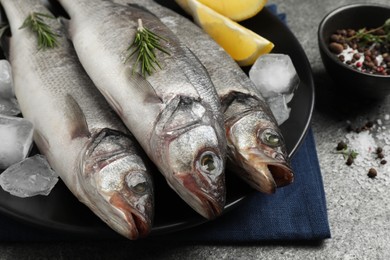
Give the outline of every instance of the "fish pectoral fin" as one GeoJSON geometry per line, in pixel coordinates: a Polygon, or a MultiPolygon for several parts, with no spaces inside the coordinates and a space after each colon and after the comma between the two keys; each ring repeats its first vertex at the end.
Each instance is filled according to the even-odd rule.
{"type": "Polygon", "coordinates": [[[145,103],[149,103],[156,104],[163,103],[162,99],[158,96],[155,90],[152,86],[140,73],[136,72],[130,76],[135,86],[136,91],[142,96],[145,103]]]}
{"type": "Polygon", "coordinates": [[[66,96],[66,110],[64,111],[67,111],[66,116],[67,119],[71,125],[71,138],[74,139],[82,137],[89,137],[91,136],[85,116],[81,108],[78,103],[74,98],[72,95],[68,94],[66,96]]]}
{"type": "Polygon", "coordinates": [[[47,155],[50,150],[50,145],[48,140],[45,135],[41,132],[36,128],[35,127],[34,134],[34,142],[38,145],[40,153],[47,155]]]}

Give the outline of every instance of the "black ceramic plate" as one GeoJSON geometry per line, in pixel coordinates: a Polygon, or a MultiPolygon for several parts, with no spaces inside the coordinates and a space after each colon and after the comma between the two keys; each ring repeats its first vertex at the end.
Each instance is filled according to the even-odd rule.
{"type": "MultiPolygon", "coordinates": [[[[118,235],[108,227],[85,206],[79,202],[67,189],[65,185],[60,181],[48,196],[38,196],[23,199],[12,196],[0,189],[0,211],[14,219],[46,229],[66,232],[70,235],[85,236],[97,236],[104,238],[117,237],[118,235]]],[[[301,83],[290,103],[291,107],[290,117],[281,127],[289,153],[293,155],[307,131],[312,114],[314,99],[314,88],[310,65],[301,46],[295,37],[283,23],[265,8],[255,17],[244,22],[245,26],[271,40],[276,46],[273,52],[278,53],[284,53],[290,55],[300,77],[301,83]]],[[[155,220],[152,235],[173,232],[203,223],[206,221],[182,201],[167,185],[164,179],[159,174],[155,179],[156,187],[156,199],[155,220]]],[[[252,191],[248,186],[231,174],[227,173],[227,200],[226,211],[235,207],[252,191]]],[[[180,13],[183,13],[173,0],[159,0],[162,4],[180,13]]]]}

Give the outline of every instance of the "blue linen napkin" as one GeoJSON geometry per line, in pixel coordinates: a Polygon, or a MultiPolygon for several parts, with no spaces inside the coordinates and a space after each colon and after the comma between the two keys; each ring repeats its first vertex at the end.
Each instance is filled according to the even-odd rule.
{"type": "MultiPolygon", "coordinates": [[[[193,228],[166,235],[152,237],[147,240],[163,240],[217,242],[253,242],[283,240],[321,240],[331,237],[327,215],[325,195],[313,134],[310,129],[303,142],[293,157],[291,162],[295,175],[294,183],[279,189],[272,195],[266,195],[255,192],[249,196],[239,207],[215,220],[193,228]]],[[[9,217],[0,215],[0,241],[38,241],[71,240],[86,239],[82,236],[78,237],[72,234],[41,229],[15,220],[9,217]]],[[[277,14],[276,5],[270,5],[266,7],[278,16],[281,20],[285,21],[285,14],[277,14]]]]}

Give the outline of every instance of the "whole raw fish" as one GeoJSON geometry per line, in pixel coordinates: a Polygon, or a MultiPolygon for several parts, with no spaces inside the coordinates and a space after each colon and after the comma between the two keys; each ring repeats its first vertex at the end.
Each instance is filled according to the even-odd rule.
{"type": "Polygon", "coordinates": [[[144,160],[145,155],[134,139],[93,84],[83,69],[72,46],[65,36],[65,31],[58,19],[42,18],[58,35],[57,39],[58,47],[38,50],[37,35],[26,28],[20,29],[25,19],[32,13],[51,15],[46,8],[41,5],[39,0],[0,0],[10,23],[12,35],[10,42],[10,61],[12,65],[16,96],[19,102],[23,116],[32,122],[35,128],[34,139],[41,153],[45,155],[51,165],[74,195],[113,229],[124,236],[133,239],[146,236],[151,230],[154,209],[153,186],[152,179],[144,160]]]}
{"type": "Polygon", "coordinates": [[[70,16],[69,33],[81,62],[87,72],[95,84],[137,139],[146,152],[165,177],[169,185],[195,210],[206,218],[214,218],[222,212],[225,202],[224,166],[226,150],[226,141],[223,126],[223,118],[218,97],[206,70],[193,53],[179,41],[173,33],[153,15],[143,9],[116,4],[111,1],[101,0],[58,0],[70,16]],[[162,67],[145,78],[137,67],[133,70],[135,57],[126,62],[127,49],[134,40],[140,20],[143,26],[166,40],[160,42],[169,55],[158,51],[157,58],[162,67]]]}
{"type": "Polygon", "coordinates": [[[142,6],[154,14],[185,43],[201,61],[208,71],[221,101],[224,114],[226,134],[228,145],[228,167],[241,177],[253,187],[261,192],[274,193],[276,188],[290,184],[293,180],[293,172],[288,163],[288,157],[285,147],[283,137],[270,109],[256,89],[252,82],[232,58],[200,28],[187,19],[151,0],[113,0],[117,3],[142,6]]]}

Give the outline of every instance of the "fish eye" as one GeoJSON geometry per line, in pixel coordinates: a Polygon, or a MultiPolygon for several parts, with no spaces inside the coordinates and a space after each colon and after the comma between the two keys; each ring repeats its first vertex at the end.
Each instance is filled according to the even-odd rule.
{"type": "Polygon", "coordinates": [[[260,137],[261,142],[271,147],[276,147],[281,146],[282,142],[281,137],[275,130],[271,129],[265,129],[265,130],[261,132],[259,137],[260,137]]]}
{"type": "Polygon", "coordinates": [[[129,173],[126,177],[126,183],[127,183],[129,188],[134,192],[138,194],[142,194],[146,193],[148,189],[148,185],[147,181],[144,176],[140,173],[129,173]]]}
{"type": "Polygon", "coordinates": [[[215,170],[216,166],[215,166],[213,157],[210,155],[206,155],[201,158],[201,164],[202,168],[206,170],[206,171],[210,171],[210,172],[214,170],[215,170]]]}
{"type": "Polygon", "coordinates": [[[211,152],[204,152],[200,157],[200,158],[197,163],[197,166],[199,170],[205,173],[210,174],[217,175],[221,173],[221,161],[219,157],[215,154],[211,152]]]}
{"type": "Polygon", "coordinates": [[[143,194],[144,193],[146,192],[147,187],[146,183],[140,183],[136,185],[132,187],[131,187],[134,192],[143,194]]]}

